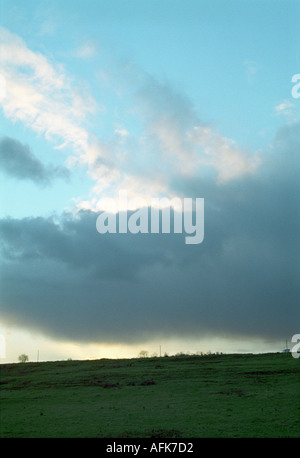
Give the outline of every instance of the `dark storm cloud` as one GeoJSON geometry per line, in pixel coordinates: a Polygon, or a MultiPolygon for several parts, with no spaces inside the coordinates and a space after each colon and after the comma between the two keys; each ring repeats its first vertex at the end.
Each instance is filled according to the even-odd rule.
{"type": "Polygon", "coordinates": [[[0,167],[3,172],[20,180],[31,180],[37,184],[46,185],[50,184],[55,178],[63,178],[65,179],[69,177],[69,172],[67,168],[60,166],[55,167],[51,165],[46,166],[37,158],[32,153],[28,145],[23,144],[17,140],[7,137],[0,138],[0,167]]]}
{"type": "Polygon", "coordinates": [[[289,126],[279,132],[272,147],[264,156],[265,160],[259,172],[241,180],[237,179],[222,185],[216,185],[211,181],[174,180],[173,187],[182,195],[205,198],[205,235],[203,243],[198,245],[185,245],[184,234],[99,234],[96,229],[97,214],[83,210],[76,218],[66,213],[58,220],[41,218],[7,219],[1,221],[0,230],[2,252],[1,289],[1,315],[3,320],[34,328],[59,338],[86,341],[130,342],[167,335],[185,337],[209,335],[222,336],[255,336],[267,339],[283,339],[298,332],[300,323],[299,250],[299,126],[289,126]]]}

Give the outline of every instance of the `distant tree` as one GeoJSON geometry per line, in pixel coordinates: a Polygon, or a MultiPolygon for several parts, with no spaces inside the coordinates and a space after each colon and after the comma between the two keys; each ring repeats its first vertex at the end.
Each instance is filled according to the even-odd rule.
{"type": "Polygon", "coordinates": [[[143,350],[141,351],[140,352],[138,356],[141,358],[145,358],[148,357],[148,351],[143,350]]]}
{"type": "Polygon", "coordinates": [[[27,362],[29,359],[28,355],[24,354],[21,354],[18,358],[19,361],[23,363],[27,362]]]}

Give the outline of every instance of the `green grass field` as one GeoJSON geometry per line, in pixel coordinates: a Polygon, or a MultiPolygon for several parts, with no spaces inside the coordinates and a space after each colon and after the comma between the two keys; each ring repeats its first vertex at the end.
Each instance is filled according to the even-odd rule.
{"type": "Polygon", "coordinates": [[[1,364],[0,369],[0,409],[0,437],[29,438],[93,438],[104,437],[125,438],[129,437],[142,438],[191,438],[264,437],[275,438],[300,436],[300,359],[295,359],[289,354],[274,354],[255,355],[214,355],[112,360],[106,359],[87,361],[64,361],[33,363],[1,364]]]}

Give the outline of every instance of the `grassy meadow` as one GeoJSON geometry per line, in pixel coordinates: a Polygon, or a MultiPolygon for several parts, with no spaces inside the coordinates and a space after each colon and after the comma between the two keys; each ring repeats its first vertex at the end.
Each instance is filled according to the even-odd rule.
{"type": "Polygon", "coordinates": [[[295,359],[289,354],[252,354],[159,357],[110,360],[66,361],[7,364],[0,364],[0,438],[6,438],[151,438],[217,438],[240,437],[291,438],[300,436],[300,359],[295,359]]]}

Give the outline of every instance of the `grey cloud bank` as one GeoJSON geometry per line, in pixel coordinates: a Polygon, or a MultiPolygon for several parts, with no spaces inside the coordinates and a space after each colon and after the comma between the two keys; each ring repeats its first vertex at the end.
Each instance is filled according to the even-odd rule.
{"type": "Polygon", "coordinates": [[[300,317],[299,304],[300,295],[299,276],[299,158],[299,124],[280,130],[270,153],[265,155],[265,165],[253,176],[234,180],[222,185],[203,180],[172,180],[173,188],[185,195],[205,196],[205,239],[201,245],[184,245],[184,234],[99,234],[96,229],[97,214],[90,211],[82,211],[75,217],[65,213],[57,220],[49,218],[2,219],[0,225],[2,262],[1,275],[1,318],[8,323],[17,323],[63,340],[91,342],[136,342],[161,336],[200,337],[206,336],[259,337],[269,340],[284,339],[299,332],[300,317]]]}
{"type": "Polygon", "coordinates": [[[28,145],[24,145],[19,141],[15,139],[7,137],[0,138],[0,165],[3,172],[20,180],[30,180],[40,185],[48,185],[55,179],[59,178],[68,179],[69,177],[69,172],[67,168],[59,166],[54,166],[50,165],[46,166],[36,157],[32,153],[28,145]]]}

